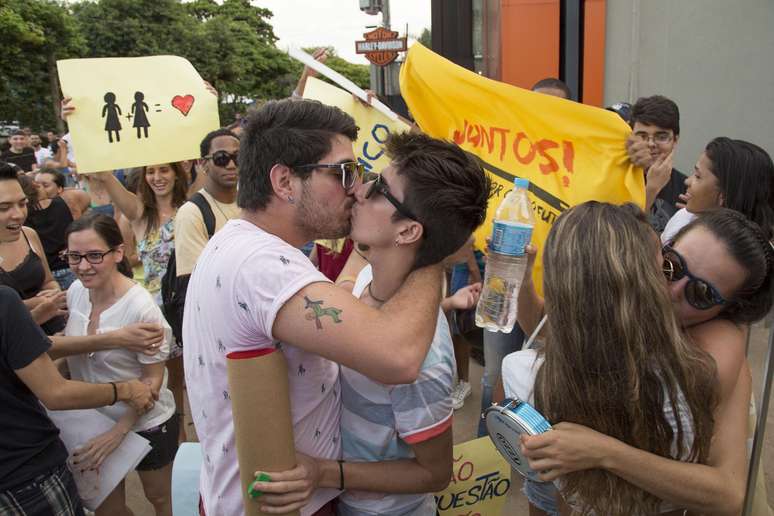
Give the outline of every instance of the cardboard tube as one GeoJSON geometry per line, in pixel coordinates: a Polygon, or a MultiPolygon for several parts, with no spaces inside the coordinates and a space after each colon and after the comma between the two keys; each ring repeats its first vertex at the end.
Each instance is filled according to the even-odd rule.
{"type": "MultiPolygon", "coordinates": [[[[255,479],[254,471],[282,471],[294,468],[296,464],[294,440],[290,407],[287,365],[283,354],[275,349],[262,350],[228,353],[227,358],[227,371],[234,423],[236,443],[245,516],[261,516],[265,514],[259,510],[261,497],[251,498],[246,492],[255,479]]],[[[298,516],[299,510],[286,514],[298,516]]]]}

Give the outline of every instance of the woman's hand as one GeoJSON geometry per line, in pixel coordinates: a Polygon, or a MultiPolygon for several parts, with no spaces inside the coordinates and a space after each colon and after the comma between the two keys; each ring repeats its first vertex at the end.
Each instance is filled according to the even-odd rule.
{"type": "Polygon", "coordinates": [[[140,415],[152,409],[154,405],[154,400],[158,400],[159,392],[154,391],[149,383],[138,380],[131,380],[123,383],[126,384],[126,389],[121,388],[118,392],[119,393],[118,400],[126,402],[129,405],[140,415]]]}
{"type": "Polygon", "coordinates": [[[467,310],[475,307],[478,302],[480,296],[482,284],[480,283],[474,283],[474,284],[461,288],[448,298],[448,308],[450,309],[467,310]]]}
{"type": "Polygon", "coordinates": [[[34,298],[36,301],[35,305],[30,311],[34,321],[39,324],[41,324],[57,316],[67,316],[67,303],[66,292],[60,291],[50,290],[48,291],[42,291],[34,298]]]}
{"type": "Polygon", "coordinates": [[[633,165],[640,167],[646,170],[652,165],[653,160],[648,142],[643,142],[633,133],[626,139],[626,148],[629,159],[633,165]]]}
{"type": "MultiPolygon", "coordinates": [[[[71,105],[72,97],[65,97],[61,100],[60,109],[60,116],[62,120],[67,121],[67,118],[76,110],[75,106],[71,105]]],[[[59,143],[61,146],[61,139],[59,143]]]]}
{"type": "Polygon", "coordinates": [[[73,463],[79,470],[83,471],[91,469],[97,469],[102,465],[104,461],[121,443],[129,430],[123,427],[122,423],[117,423],[112,429],[92,439],[82,448],[75,450],[73,457],[73,463]]]}
{"type": "Polygon", "coordinates": [[[217,98],[219,97],[218,91],[207,81],[203,81],[206,89],[207,89],[207,91],[211,93],[217,98]]]}
{"type": "MultiPolygon", "coordinates": [[[[266,472],[272,480],[267,482],[255,481],[251,487],[260,492],[261,512],[273,514],[283,514],[299,509],[307,504],[319,483],[320,473],[317,461],[313,458],[297,452],[297,466],[293,469],[281,472],[266,472]]],[[[255,472],[256,479],[262,472],[255,472]]]]}
{"type": "Polygon", "coordinates": [[[534,266],[535,261],[538,250],[536,245],[532,244],[528,244],[525,248],[525,252],[527,256],[527,261],[524,273],[522,280],[522,284],[532,282],[532,277],[534,266]]]}
{"type": "Polygon", "coordinates": [[[109,178],[113,173],[112,171],[103,171],[99,172],[92,173],[87,176],[89,183],[93,183],[97,184],[104,185],[109,178]]]}
{"type": "MultiPolygon", "coordinates": [[[[316,49],[312,55],[313,59],[321,63],[325,63],[328,57],[327,48],[323,47],[316,49]]],[[[318,72],[314,69],[305,65],[303,72],[307,77],[318,77],[318,72]]]]}
{"type": "Polygon", "coordinates": [[[585,426],[563,422],[555,425],[547,432],[533,436],[522,434],[521,439],[521,451],[528,459],[530,468],[538,472],[541,481],[552,481],[561,476],[576,471],[603,467],[602,464],[610,438],[585,426]]]}

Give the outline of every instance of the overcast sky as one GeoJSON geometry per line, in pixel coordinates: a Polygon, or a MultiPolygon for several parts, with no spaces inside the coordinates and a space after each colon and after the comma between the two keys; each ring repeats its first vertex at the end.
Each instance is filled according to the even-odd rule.
{"type": "MultiPolygon", "coordinates": [[[[296,47],[333,46],[340,56],[352,62],[365,64],[369,63],[364,56],[355,54],[355,41],[363,39],[363,33],[374,29],[365,29],[369,25],[381,24],[381,14],[370,16],[360,11],[358,0],[252,0],[252,4],[270,9],[274,15],[270,21],[279,40],[278,47],[284,49],[291,45],[296,47]]],[[[390,0],[391,27],[403,37],[408,23],[408,37],[418,37],[424,28],[430,28],[430,0],[390,0]]]]}

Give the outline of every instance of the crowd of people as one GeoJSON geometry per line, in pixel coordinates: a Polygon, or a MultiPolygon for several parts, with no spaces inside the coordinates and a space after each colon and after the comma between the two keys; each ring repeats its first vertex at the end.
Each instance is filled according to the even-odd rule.
{"type": "MultiPolygon", "coordinates": [[[[435,515],[434,495],[451,481],[453,415],[471,393],[468,370],[472,316],[480,292],[486,249],[475,249],[471,235],[485,220],[492,183],[477,161],[454,144],[427,136],[419,130],[390,135],[383,148],[392,163],[378,174],[368,173],[352,151],[359,130],[353,118],[340,109],[300,98],[310,70],[306,69],[292,98],[265,103],[233,126],[213,130],[202,139],[199,159],[81,175],[69,138],[17,131],[0,157],[0,401],[0,514],[84,514],[71,471],[98,470],[131,431],[148,440],[151,450],[136,467],[145,496],[159,516],[171,516],[172,466],[179,444],[197,437],[202,447],[199,515],[242,515],[243,501],[225,356],[233,351],[279,349],[286,358],[297,466],[289,471],[257,472],[252,487],[264,494],[255,501],[267,514],[301,510],[302,515],[435,515]],[[68,453],[46,411],[93,407],[114,424],[68,453]]],[[[485,332],[481,409],[507,396],[529,401],[553,423],[553,431],[517,442],[541,479],[524,481],[531,514],[738,514],[745,496],[752,380],[744,349],[751,325],[771,312],[774,259],[774,163],[756,144],[722,136],[709,142],[688,178],[672,167],[680,132],[679,109],[672,100],[656,94],[613,109],[633,127],[625,145],[631,162],[645,171],[645,208],[590,201],[569,209],[557,219],[544,245],[543,299],[531,279],[536,246],[529,246],[530,259],[518,297],[518,324],[510,334],[485,332]],[[528,334],[535,345],[521,349],[528,334]]],[[[96,515],[130,515],[123,481],[96,508],[96,515]]],[[[532,90],[569,99],[572,93],[561,81],[546,78],[532,90]]],[[[64,98],[61,113],[66,120],[78,107],[64,98]]]]}

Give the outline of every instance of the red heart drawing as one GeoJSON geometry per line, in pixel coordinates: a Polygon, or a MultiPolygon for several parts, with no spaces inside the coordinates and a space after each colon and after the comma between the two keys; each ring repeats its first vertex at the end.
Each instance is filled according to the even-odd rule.
{"type": "Polygon", "coordinates": [[[195,99],[193,95],[188,94],[184,96],[178,95],[174,96],[171,102],[172,106],[177,109],[186,117],[194,103],[195,99]]]}

